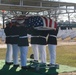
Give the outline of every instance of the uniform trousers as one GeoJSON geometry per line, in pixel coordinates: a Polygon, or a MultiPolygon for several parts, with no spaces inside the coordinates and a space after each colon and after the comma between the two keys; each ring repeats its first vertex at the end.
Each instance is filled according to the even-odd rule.
{"type": "Polygon", "coordinates": [[[50,55],[50,64],[55,64],[56,62],[56,47],[57,45],[48,44],[49,51],[50,55]]]}
{"type": "Polygon", "coordinates": [[[20,54],[21,62],[21,66],[26,66],[27,60],[28,47],[29,46],[19,46],[20,50],[20,54]]]}
{"type": "Polygon", "coordinates": [[[34,60],[40,61],[39,60],[39,53],[38,48],[38,44],[33,44],[31,45],[32,47],[34,56],[34,60]]]}
{"type": "Polygon", "coordinates": [[[39,53],[40,53],[40,57],[41,63],[46,63],[46,45],[38,45],[39,53]]]}
{"type": "Polygon", "coordinates": [[[11,44],[7,44],[7,48],[5,61],[8,62],[12,62],[12,45],[11,44]]]}
{"type": "Polygon", "coordinates": [[[17,44],[12,44],[13,50],[13,63],[14,65],[18,65],[19,63],[18,58],[19,48],[17,44]]]}
{"type": "Polygon", "coordinates": [[[39,60],[39,55],[40,57],[41,64],[42,63],[46,63],[46,45],[33,44],[32,45],[32,46],[34,54],[34,60],[39,60]]]}

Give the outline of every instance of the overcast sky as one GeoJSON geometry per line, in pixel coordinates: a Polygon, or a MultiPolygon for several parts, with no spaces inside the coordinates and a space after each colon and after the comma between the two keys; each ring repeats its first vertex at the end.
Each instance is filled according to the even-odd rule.
{"type": "Polygon", "coordinates": [[[67,2],[71,2],[76,3],[76,0],[61,0],[59,1],[67,2]]]}
{"type": "MultiPolygon", "coordinates": [[[[63,1],[64,2],[76,3],[76,0],[55,0],[55,1],[60,1],[61,2],[63,1]]],[[[60,15],[61,19],[65,21],[65,20],[68,20],[68,17],[67,14],[64,15],[64,18],[63,15],[60,15]],[[63,17],[63,18],[62,17],[63,17]]],[[[72,19],[74,19],[74,17],[73,16],[74,14],[71,15],[70,17],[73,17],[72,19]]]]}

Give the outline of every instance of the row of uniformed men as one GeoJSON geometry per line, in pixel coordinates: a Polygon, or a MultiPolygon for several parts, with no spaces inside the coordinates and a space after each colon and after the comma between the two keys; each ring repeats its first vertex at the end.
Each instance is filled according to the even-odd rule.
{"type": "Polygon", "coordinates": [[[57,28],[56,30],[52,29],[54,30],[39,30],[32,28],[34,27],[28,27],[30,28],[25,27],[24,22],[23,20],[19,20],[15,21],[17,20],[12,20],[11,23],[9,22],[6,23],[6,26],[4,30],[6,35],[6,41],[7,47],[6,58],[5,60],[6,64],[11,64],[12,62],[12,51],[13,53],[13,62],[14,66],[18,67],[19,66],[18,53],[20,49],[20,53],[21,67],[23,69],[28,69],[27,62],[27,58],[28,48],[29,44],[27,34],[28,33],[32,35],[31,40],[31,44],[34,54],[34,61],[39,61],[39,54],[40,56],[40,60],[41,62],[39,63],[46,63],[46,44],[48,44],[49,51],[50,55],[50,65],[54,64],[53,65],[56,63],[56,49],[57,41],[56,37],[58,32],[57,28]],[[48,39],[48,41],[46,41],[46,37],[48,33],[49,34],[48,39]]]}

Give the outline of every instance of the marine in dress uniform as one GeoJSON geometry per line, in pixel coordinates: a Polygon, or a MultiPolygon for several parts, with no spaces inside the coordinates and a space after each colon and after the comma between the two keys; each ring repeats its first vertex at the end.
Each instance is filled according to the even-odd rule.
{"type": "Polygon", "coordinates": [[[51,24],[50,24],[52,29],[48,31],[48,35],[49,34],[47,42],[50,55],[50,65],[56,65],[56,52],[57,40],[57,35],[58,31],[57,27],[57,23],[50,19],[51,20],[51,24]],[[53,22],[52,23],[52,21],[53,21],[53,22]]]}
{"type": "Polygon", "coordinates": [[[27,63],[27,59],[28,47],[29,46],[27,34],[27,29],[24,24],[24,19],[19,19],[21,18],[17,19],[18,25],[19,26],[18,29],[19,34],[18,45],[20,49],[20,54],[21,64],[21,68],[26,70],[27,69],[28,69],[27,63]]]}
{"type": "Polygon", "coordinates": [[[56,51],[57,41],[57,37],[56,39],[58,31],[59,30],[50,30],[47,43],[48,45],[50,56],[50,64],[56,64],[56,51]]]}
{"type": "Polygon", "coordinates": [[[13,19],[11,20],[12,24],[11,31],[10,30],[11,34],[11,44],[13,48],[13,61],[14,67],[18,67],[19,66],[18,55],[19,51],[18,42],[18,29],[17,24],[15,19],[13,19]]]}
{"type": "Polygon", "coordinates": [[[46,55],[46,46],[47,42],[46,44],[46,39],[48,32],[45,28],[47,25],[48,27],[49,21],[50,20],[46,17],[42,16],[41,17],[43,21],[43,26],[38,28],[37,27],[38,34],[38,38],[39,36],[38,41],[38,48],[40,56],[41,63],[44,65],[45,65],[47,61],[46,60],[47,56],[46,55]]]}
{"type": "Polygon", "coordinates": [[[32,35],[31,40],[31,45],[33,50],[34,56],[34,61],[37,62],[39,61],[39,57],[41,62],[42,63],[46,63],[46,45],[45,47],[46,43],[46,33],[43,31],[36,29],[34,28],[37,27],[45,25],[44,24],[44,22],[41,16],[31,16],[33,17],[28,17],[30,18],[26,21],[25,19],[27,25],[30,27],[31,27],[29,31],[31,32],[31,37],[32,35]],[[39,56],[40,54],[40,57],[39,56]]]}
{"type": "Polygon", "coordinates": [[[6,23],[6,28],[5,26],[4,30],[6,37],[5,42],[7,45],[7,49],[6,54],[5,63],[9,65],[13,64],[12,59],[12,46],[10,41],[11,39],[10,35],[11,36],[10,30],[11,30],[10,26],[11,24],[8,20],[6,23]]]}
{"type": "Polygon", "coordinates": [[[38,45],[40,57],[41,63],[44,64],[42,63],[46,64],[46,38],[47,34],[46,30],[39,30],[39,36],[38,45]]]}
{"type": "Polygon", "coordinates": [[[39,61],[39,57],[38,44],[39,39],[38,35],[38,31],[33,28],[31,30],[31,37],[32,35],[31,40],[31,44],[34,56],[34,61],[37,62],[39,61]]]}
{"type": "Polygon", "coordinates": [[[46,35],[47,35],[45,31],[42,30],[32,29],[33,30],[31,40],[31,44],[33,49],[34,55],[34,61],[39,61],[39,55],[40,55],[40,60],[41,62],[39,63],[46,63],[46,35]],[[39,53],[39,54],[38,54],[38,53],[39,53]]]}

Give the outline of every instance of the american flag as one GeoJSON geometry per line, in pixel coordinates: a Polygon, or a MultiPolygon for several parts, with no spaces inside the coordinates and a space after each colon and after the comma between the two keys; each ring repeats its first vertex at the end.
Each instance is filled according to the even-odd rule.
{"type": "Polygon", "coordinates": [[[53,29],[57,28],[57,24],[56,21],[52,20],[54,19],[48,18],[50,19],[49,23],[49,27],[53,29]]]}
{"type": "Polygon", "coordinates": [[[43,16],[29,16],[31,17],[27,17],[25,20],[25,25],[28,27],[32,27],[30,26],[37,27],[41,27],[40,30],[42,27],[46,27],[43,29],[47,29],[45,28],[49,29],[49,28],[53,29],[57,28],[57,24],[53,19],[43,16]]]}
{"type": "Polygon", "coordinates": [[[31,26],[35,27],[42,26],[44,25],[43,18],[42,20],[41,16],[31,16],[25,19],[25,24],[27,27],[31,27],[31,26]]]}
{"type": "Polygon", "coordinates": [[[48,27],[49,25],[49,18],[47,17],[42,16],[44,23],[44,27],[48,27]]]}
{"type": "Polygon", "coordinates": [[[48,29],[56,29],[57,28],[57,24],[56,21],[53,21],[55,20],[47,17],[42,16],[44,23],[44,27],[48,29]]]}

